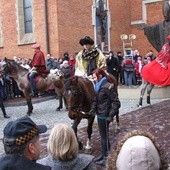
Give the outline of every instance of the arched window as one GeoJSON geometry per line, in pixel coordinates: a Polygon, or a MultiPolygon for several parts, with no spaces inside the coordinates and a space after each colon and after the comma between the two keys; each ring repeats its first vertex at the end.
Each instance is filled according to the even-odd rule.
{"type": "Polygon", "coordinates": [[[23,0],[23,4],[24,16],[24,21],[25,29],[25,33],[32,33],[33,32],[32,25],[32,7],[31,0],[23,0]]]}

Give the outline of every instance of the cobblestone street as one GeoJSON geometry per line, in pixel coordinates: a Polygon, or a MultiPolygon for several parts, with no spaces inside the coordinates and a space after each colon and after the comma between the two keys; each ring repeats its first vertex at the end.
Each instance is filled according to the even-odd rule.
{"type": "MultiPolygon", "coordinates": [[[[138,109],[137,105],[139,100],[121,100],[120,117],[121,129],[119,133],[117,134],[114,133],[114,126],[111,127],[110,134],[112,146],[114,148],[117,142],[125,133],[135,129],[146,129],[149,131],[154,133],[158,139],[158,142],[162,144],[165,149],[170,159],[170,134],[168,130],[170,127],[170,100],[156,99],[152,99],[152,106],[146,106],[145,99],[143,103],[145,104],[142,109],[138,109]]],[[[38,124],[44,124],[48,126],[49,130],[52,128],[55,123],[63,122],[71,125],[72,121],[68,118],[67,113],[64,108],[61,112],[55,111],[58,105],[58,100],[54,99],[50,99],[46,101],[40,98],[41,103],[34,103],[34,112],[30,117],[38,124]]],[[[0,147],[0,154],[4,154],[2,142],[3,133],[3,129],[7,122],[26,115],[27,106],[17,106],[9,105],[6,109],[7,113],[12,117],[9,119],[5,119],[0,115],[0,140],[1,138],[0,147]]],[[[93,130],[92,143],[93,147],[92,154],[98,156],[100,149],[99,150],[100,142],[96,121],[95,121],[93,130]]],[[[79,128],[78,135],[81,141],[85,144],[86,138],[87,137],[86,130],[86,120],[84,120],[80,123],[79,128]]],[[[46,144],[48,137],[49,131],[41,137],[42,143],[42,156],[46,156],[46,144]]],[[[99,170],[103,168],[98,167],[99,170]]]]}

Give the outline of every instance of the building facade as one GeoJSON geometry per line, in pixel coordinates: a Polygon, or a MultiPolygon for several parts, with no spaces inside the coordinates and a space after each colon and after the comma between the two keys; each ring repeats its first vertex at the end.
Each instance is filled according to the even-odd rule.
{"type": "Polygon", "coordinates": [[[154,49],[150,44],[147,39],[142,28],[145,25],[152,25],[157,24],[163,21],[162,8],[163,0],[85,0],[87,1],[79,0],[13,0],[0,0],[0,58],[6,57],[13,58],[13,56],[17,56],[29,58],[32,58],[33,52],[30,46],[34,43],[38,43],[41,44],[41,48],[45,54],[49,53],[56,58],[62,57],[64,52],[72,53],[72,54],[82,49],[79,43],[79,40],[86,35],[91,36],[95,41],[95,45],[105,51],[114,50],[115,54],[118,51],[123,51],[123,44],[120,36],[124,34],[128,35],[135,34],[136,38],[133,42],[133,49],[138,49],[143,56],[151,49],[156,53],[154,49]]]}

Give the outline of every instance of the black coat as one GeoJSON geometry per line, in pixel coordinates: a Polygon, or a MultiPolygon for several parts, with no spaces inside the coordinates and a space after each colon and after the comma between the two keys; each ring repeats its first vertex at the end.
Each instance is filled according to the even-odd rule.
{"type": "Polygon", "coordinates": [[[110,57],[106,59],[107,71],[109,73],[116,77],[119,69],[119,63],[117,57],[113,56],[110,58],[110,57]]]}
{"type": "Polygon", "coordinates": [[[5,83],[4,85],[5,81],[3,78],[3,83],[0,79],[0,98],[4,99],[6,95],[5,94],[5,83]]]}
{"type": "Polygon", "coordinates": [[[120,107],[120,102],[117,95],[114,90],[112,84],[108,82],[106,82],[96,94],[94,101],[92,104],[92,105],[91,109],[95,110],[97,115],[103,117],[113,117],[118,111],[120,107]]]}
{"type": "Polygon", "coordinates": [[[32,161],[26,158],[20,156],[9,154],[6,155],[0,158],[0,170],[49,170],[52,169],[48,166],[45,166],[32,161]]]}

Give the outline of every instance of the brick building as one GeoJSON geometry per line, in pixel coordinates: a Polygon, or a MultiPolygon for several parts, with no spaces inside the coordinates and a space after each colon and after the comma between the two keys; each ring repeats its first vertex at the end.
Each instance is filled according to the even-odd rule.
{"type": "MultiPolygon", "coordinates": [[[[64,52],[73,53],[78,51],[82,48],[79,44],[79,41],[83,36],[88,35],[94,38],[96,44],[97,44],[96,23],[96,4],[98,0],[47,0],[0,0],[0,58],[5,57],[11,58],[14,56],[18,56],[32,58],[33,52],[30,45],[36,42],[40,44],[45,54],[50,53],[52,56],[57,57],[62,56],[64,52]]],[[[145,36],[143,30],[140,29],[144,23],[149,25],[153,25],[163,21],[162,8],[163,0],[104,0],[105,10],[107,14],[107,50],[113,49],[115,52],[122,49],[122,42],[120,38],[121,34],[135,34],[136,38],[133,42],[133,49],[139,49],[142,55],[146,54],[150,49],[154,50],[145,36]]]]}

